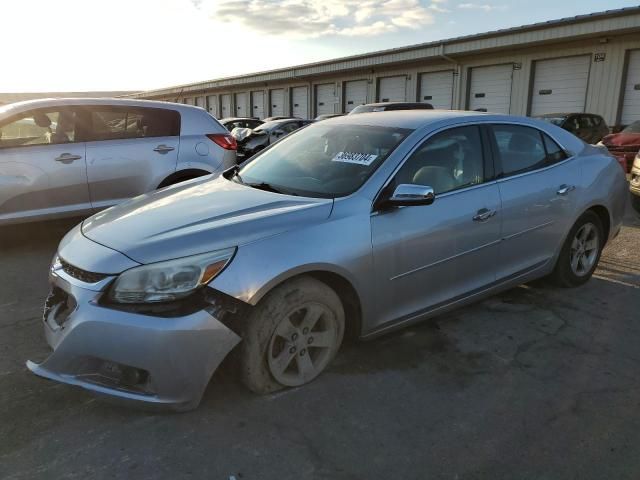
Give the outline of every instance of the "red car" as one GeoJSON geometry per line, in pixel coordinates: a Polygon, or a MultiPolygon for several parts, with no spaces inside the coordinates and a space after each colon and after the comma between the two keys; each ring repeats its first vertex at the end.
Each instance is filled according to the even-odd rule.
{"type": "Polygon", "coordinates": [[[636,121],[628,126],[619,133],[607,135],[602,139],[602,143],[606,146],[610,153],[616,157],[626,171],[624,172],[629,172],[636,156],[640,150],[640,121],[636,121]]]}

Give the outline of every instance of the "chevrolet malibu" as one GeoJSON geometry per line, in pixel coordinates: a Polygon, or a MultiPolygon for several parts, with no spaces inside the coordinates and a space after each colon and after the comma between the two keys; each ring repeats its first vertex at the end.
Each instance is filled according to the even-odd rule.
{"type": "Polygon", "coordinates": [[[196,179],[142,196],[92,216],[65,235],[50,268],[51,291],[44,309],[44,330],[53,353],[41,363],[28,362],[28,367],[37,375],[127,401],[150,402],[182,410],[197,407],[213,372],[233,348],[243,382],[253,392],[264,393],[309,383],[328,367],[346,336],[369,339],[540,277],[550,276],[561,287],[576,287],[590,280],[606,242],[619,232],[627,194],[624,174],[613,157],[553,125],[531,119],[466,112],[402,111],[345,116],[320,122],[287,136],[244,164],[227,170],[221,177],[196,179]]]}

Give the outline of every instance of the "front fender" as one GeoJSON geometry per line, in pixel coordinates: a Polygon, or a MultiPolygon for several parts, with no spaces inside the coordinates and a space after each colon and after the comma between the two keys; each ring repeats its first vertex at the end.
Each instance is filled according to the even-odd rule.
{"type": "Polygon", "coordinates": [[[239,247],[233,260],[227,268],[208,285],[213,288],[248,304],[255,305],[273,288],[288,279],[301,274],[315,272],[328,272],[341,276],[351,284],[360,299],[364,318],[371,302],[373,283],[373,271],[370,236],[369,215],[360,215],[325,221],[304,229],[271,236],[239,247]]]}

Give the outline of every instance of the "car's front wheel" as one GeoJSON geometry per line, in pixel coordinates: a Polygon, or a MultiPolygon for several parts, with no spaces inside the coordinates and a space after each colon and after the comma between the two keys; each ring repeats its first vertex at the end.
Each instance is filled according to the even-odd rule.
{"type": "Polygon", "coordinates": [[[575,223],[565,241],[557,261],[553,275],[555,282],[561,286],[568,287],[580,286],[588,281],[597,267],[605,241],[603,233],[602,223],[598,215],[592,211],[587,211],[575,223]]]}
{"type": "Polygon", "coordinates": [[[336,292],[324,283],[311,277],[303,276],[291,280],[277,287],[266,295],[243,323],[243,341],[240,346],[240,358],[243,383],[251,390],[257,393],[269,393],[283,388],[303,385],[315,379],[327,366],[337,353],[343,339],[345,318],[343,306],[336,292]]]}

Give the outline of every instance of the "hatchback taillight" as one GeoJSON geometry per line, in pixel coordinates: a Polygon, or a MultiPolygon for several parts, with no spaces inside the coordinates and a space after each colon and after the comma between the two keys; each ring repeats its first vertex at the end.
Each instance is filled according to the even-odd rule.
{"type": "Polygon", "coordinates": [[[211,140],[221,147],[227,150],[237,150],[237,144],[236,140],[232,135],[228,134],[207,134],[206,136],[211,140]]]}

